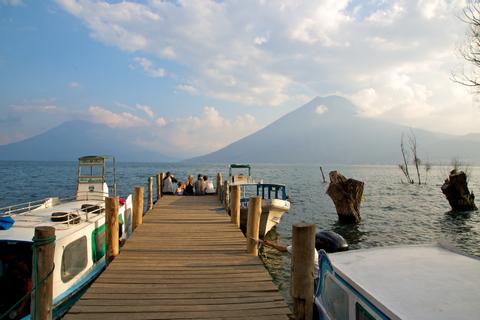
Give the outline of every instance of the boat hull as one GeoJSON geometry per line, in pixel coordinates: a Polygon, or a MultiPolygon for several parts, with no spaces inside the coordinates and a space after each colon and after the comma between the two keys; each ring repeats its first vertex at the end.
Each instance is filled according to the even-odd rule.
{"type": "MultiPolygon", "coordinates": [[[[262,200],[262,211],[260,219],[259,233],[259,237],[262,238],[269,232],[280,222],[282,215],[290,209],[290,204],[288,201],[277,199],[272,199],[270,200],[262,200]]],[[[248,208],[242,207],[240,211],[240,227],[243,233],[246,234],[246,230],[248,215],[248,208]]]]}

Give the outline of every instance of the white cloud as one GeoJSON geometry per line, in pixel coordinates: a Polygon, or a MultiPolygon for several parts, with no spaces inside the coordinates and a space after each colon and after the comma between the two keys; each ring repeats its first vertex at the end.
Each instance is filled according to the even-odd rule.
{"type": "Polygon", "coordinates": [[[167,123],[166,119],[164,117],[160,117],[155,120],[155,124],[160,127],[164,127],[167,123]]]}
{"type": "Polygon", "coordinates": [[[151,118],[153,118],[155,115],[153,111],[149,106],[140,104],[136,104],[136,107],[137,109],[142,111],[151,118]]]}
{"type": "Polygon", "coordinates": [[[267,42],[267,38],[265,37],[255,37],[254,39],[254,43],[257,45],[261,45],[267,42]]]}
{"type": "Polygon", "coordinates": [[[141,127],[147,125],[148,123],[146,120],[127,112],[115,113],[99,106],[90,106],[88,109],[88,113],[92,122],[104,124],[110,127],[115,128],[122,128],[141,127]]]}
{"type": "Polygon", "coordinates": [[[315,113],[320,114],[322,114],[328,111],[328,108],[324,105],[320,105],[315,108],[315,113]]]}
{"type": "Polygon", "coordinates": [[[11,6],[15,6],[24,5],[23,0],[0,0],[0,4],[2,5],[11,6]]]}
{"type": "Polygon", "coordinates": [[[79,88],[80,86],[80,84],[78,82],[74,81],[73,81],[69,83],[68,86],[69,88],[74,89],[79,88]]]}
{"type": "Polygon", "coordinates": [[[146,74],[152,77],[157,78],[166,76],[166,71],[162,68],[156,68],[150,60],[146,58],[142,57],[135,57],[134,60],[137,64],[138,65],[142,67],[146,74]]]}
{"type": "MultiPolygon", "coordinates": [[[[385,118],[399,123],[430,127],[437,126],[441,130],[457,133],[478,130],[470,121],[467,126],[453,121],[449,113],[440,113],[452,106],[470,111],[470,98],[459,99],[454,93],[458,85],[450,81],[450,73],[461,60],[456,55],[456,47],[464,36],[466,27],[457,17],[465,4],[465,0],[443,0],[395,1],[373,0],[365,2],[344,0],[306,1],[285,0],[279,1],[179,1],[121,2],[57,0],[63,8],[83,21],[95,39],[123,50],[140,52],[181,65],[187,71],[179,77],[176,89],[183,92],[251,106],[277,106],[292,108],[299,105],[298,97],[322,95],[335,92],[352,97],[359,105],[363,115],[385,118]]],[[[166,71],[153,65],[149,59],[137,57],[135,63],[151,76],[165,77],[166,71]]]]}

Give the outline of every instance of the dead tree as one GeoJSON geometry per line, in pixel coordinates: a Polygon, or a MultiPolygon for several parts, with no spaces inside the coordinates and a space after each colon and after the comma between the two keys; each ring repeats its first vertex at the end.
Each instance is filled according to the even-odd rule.
{"type": "Polygon", "coordinates": [[[463,17],[460,19],[469,26],[467,33],[467,37],[465,45],[460,49],[460,53],[469,65],[467,68],[468,72],[464,70],[461,75],[453,75],[453,81],[474,89],[476,93],[480,93],[480,17],[480,3],[477,1],[472,1],[463,9],[463,17]]]}
{"type": "Polygon", "coordinates": [[[462,171],[458,171],[455,169],[450,172],[449,177],[445,181],[441,188],[442,192],[446,197],[452,209],[452,211],[459,212],[476,210],[477,208],[474,202],[474,193],[469,191],[467,181],[467,175],[462,171]]]}
{"type": "MultiPolygon", "coordinates": [[[[410,147],[411,153],[412,151],[413,162],[416,168],[418,178],[418,182],[419,186],[421,184],[421,180],[419,168],[421,161],[418,157],[417,154],[417,142],[416,137],[412,130],[410,130],[409,141],[410,147]]],[[[412,178],[412,182],[413,184],[413,180],[412,178]]]]}
{"type": "Polygon", "coordinates": [[[333,201],[339,218],[339,222],[344,224],[359,223],[361,219],[360,214],[360,206],[363,193],[364,183],[360,181],[352,179],[348,179],[336,171],[332,171],[329,173],[330,183],[326,192],[330,196],[333,201]]]}
{"type": "Polygon", "coordinates": [[[407,179],[408,183],[412,184],[415,182],[411,178],[409,174],[407,158],[407,152],[405,148],[404,141],[404,135],[402,132],[401,139],[401,150],[404,163],[403,164],[399,164],[399,167],[402,171],[407,179]]]}

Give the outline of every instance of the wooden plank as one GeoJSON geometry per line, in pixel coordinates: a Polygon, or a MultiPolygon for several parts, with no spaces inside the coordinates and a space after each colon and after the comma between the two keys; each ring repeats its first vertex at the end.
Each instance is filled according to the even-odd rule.
{"type": "Polygon", "coordinates": [[[217,203],[217,196],[188,197],[163,196],[148,213],[116,258],[64,318],[67,319],[162,319],[249,319],[253,318],[268,319],[287,319],[291,312],[259,259],[246,253],[246,240],[238,228],[230,222],[230,218],[217,203]]]}

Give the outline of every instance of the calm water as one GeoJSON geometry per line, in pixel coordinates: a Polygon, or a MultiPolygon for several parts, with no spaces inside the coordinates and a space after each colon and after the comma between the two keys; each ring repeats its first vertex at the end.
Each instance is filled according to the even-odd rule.
{"type": "MultiPolygon", "coordinates": [[[[429,243],[437,241],[448,241],[467,253],[480,256],[480,213],[477,211],[466,214],[449,214],[450,206],[441,192],[440,187],[447,175],[448,169],[443,167],[434,167],[429,173],[428,182],[425,186],[401,184],[402,175],[398,168],[391,166],[324,166],[324,173],[336,169],[345,175],[365,182],[364,199],[361,209],[362,222],[357,227],[346,227],[336,224],[337,216],[331,200],[325,193],[328,184],[323,184],[318,165],[272,165],[253,165],[252,175],[256,178],[269,182],[286,184],[292,203],[290,212],[284,215],[273,236],[283,243],[289,243],[291,239],[291,227],[293,223],[302,222],[315,223],[318,230],[333,230],[343,235],[354,249],[391,245],[429,243]]],[[[67,197],[75,192],[76,162],[0,162],[0,207],[16,203],[53,196],[67,197]]],[[[184,179],[189,174],[203,173],[214,179],[217,172],[222,172],[226,176],[227,170],[225,165],[202,165],[135,163],[117,163],[117,184],[119,196],[123,196],[131,193],[135,185],[147,184],[147,177],[161,171],[172,171],[177,177],[184,179]]],[[[263,257],[275,281],[280,287],[287,298],[288,290],[290,262],[289,257],[267,249],[263,253],[263,257]]],[[[470,168],[471,175],[469,185],[470,189],[478,193],[480,182],[476,175],[480,168],[470,168]]]]}

